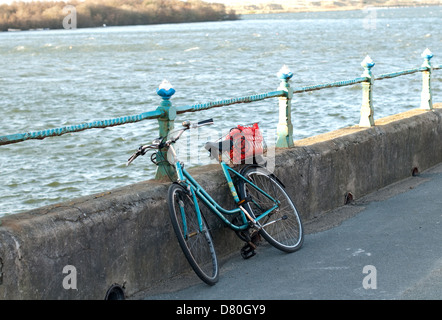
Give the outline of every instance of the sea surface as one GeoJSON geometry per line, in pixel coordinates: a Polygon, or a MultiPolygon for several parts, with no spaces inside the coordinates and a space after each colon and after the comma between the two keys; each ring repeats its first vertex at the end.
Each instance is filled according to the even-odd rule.
{"type": "MultiPolygon", "coordinates": [[[[294,74],[291,85],[297,87],[357,78],[363,73],[361,62],[368,54],[376,64],[372,70],[374,75],[419,67],[422,63],[421,53],[428,47],[434,54],[433,63],[442,64],[442,7],[371,9],[357,11],[255,15],[244,16],[238,21],[174,24],[86,29],[9,32],[0,33],[0,136],[54,128],[142,113],[156,109],[162,99],[155,92],[164,79],[169,80],[176,91],[171,101],[176,107],[276,91],[279,85],[276,73],[286,64],[294,74]]],[[[32,140],[0,147],[0,217],[86,195],[102,192],[152,178],[156,169],[147,156],[126,167],[126,160],[139,145],[148,143],[158,136],[157,120],[146,121],[104,129],[94,129],[41,140],[32,140]]],[[[361,96],[360,85],[329,89],[295,95],[292,106],[292,118],[296,140],[359,123],[361,96]]],[[[259,121],[271,145],[278,120],[278,102],[276,98],[250,104],[240,104],[177,116],[175,127],[185,118],[193,121],[213,118],[216,125],[193,132],[182,140],[192,147],[182,147],[184,158],[193,166],[208,163],[209,159],[202,147],[205,141],[235,125],[259,121]]],[[[418,73],[397,78],[377,81],[374,88],[375,119],[419,107],[422,76],[418,73]]],[[[434,71],[432,84],[435,102],[442,101],[442,70],[434,71]]]]}

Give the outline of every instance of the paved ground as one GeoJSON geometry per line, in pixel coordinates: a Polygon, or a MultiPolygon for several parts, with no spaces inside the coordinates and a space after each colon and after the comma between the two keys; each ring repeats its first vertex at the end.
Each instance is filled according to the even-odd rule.
{"type": "Polygon", "coordinates": [[[221,266],[219,283],[212,287],[206,285],[192,275],[187,279],[179,279],[162,287],[162,292],[156,291],[137,297],[143,299],[168,300],[288,300],[307,299],[311,300],[372,299],[442,299],[442,164],[418,175],[407,179],[354,202],[305,225],[307,231],[303,248],[296,253],[285,254],[269,246],[260,247],[257,255],[249,260],[243,260],[239,254],[233,256],[221,266]]]}

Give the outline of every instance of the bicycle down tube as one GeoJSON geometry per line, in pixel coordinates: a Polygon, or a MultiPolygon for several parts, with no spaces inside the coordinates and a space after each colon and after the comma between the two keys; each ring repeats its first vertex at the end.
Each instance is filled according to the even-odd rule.
{"type": "MultiPolygon", "coordinates": [[[[214,200],[197,182],[178,161],[176,164],[177,175],[180,182],[191,186],[190,190],[194,199],[195,207],[197,211],[200,228],[202,225],[200,219],[201,212],[198,204],[196,198],[200,199],[219,217],[232,229],[238,231],[247,229],[248,227],[246,216],[240,207],[230,210],[225,209],[214,200]],[[243,225],[237,226],[231,223],[223,214],[228,215],[232,215],[240,212],[243,220],[243,225]]],[[[247,183],[249,184],[259,192],[275,203],[273,207],[267,210],[259,216],[254,219],[256,223],[278,207],[278,201],[274,199],[254,184],[233,169],[227,166],[226,162],[221,162],[224,174],[226,178],[232,195],[236,203],[238,204],[240,200],[236,192],[232,179],[229,174],[229,171],[232,172],[247,183]]]]}

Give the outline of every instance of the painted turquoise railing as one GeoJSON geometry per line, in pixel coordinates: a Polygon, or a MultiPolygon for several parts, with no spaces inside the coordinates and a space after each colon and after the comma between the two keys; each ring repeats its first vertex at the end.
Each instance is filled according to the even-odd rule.
{"type": "MultiPolygon", "coordinates": [[[[156,110],[135,115],[116,118],[39,131],[0,136],[0,145],[16,143],[32,139],[43,139],[50,137],[97,128],[103,128],[133,123],[150,119],[157,119],[159,124],[159,136],[166,136],[174,127],[174,122],[178,114],[190,112],[196,112],[209,109],[243,103],[250,103],[272,98],[279,98],[279,120],[277,128],[277,138],[276,147],[281,148],[293,147],[293,127],[291,121],[291,100],[295,94],[324,89],[362,84],[362,99],[361,114],[359,127],[370,127],[375,125],[372,93],[374,81],[392,78],[422,72],[423,76],[423,82],[421,96],[421,108],[430,110],[433,108],[431,86],[431,71],[442,69],[442,65],[432,66],[430,62],[433,55],[428,48],[422,54],[424,61],[421,67],[407,70],[384,74],[374,77],[371,70],[375,64],[368,55],[361,63],[365,71],[359,78],[297,88],[292,88],[289,83],[294,74],[285,65],[277,74],[281,82],[279,88],[275,91],[255,95],[193,105],[174,107],[170,100],[175,91],[167,80],[163,81],[156,92],[163,100],[156,110]]],[[[161,179],[173,170],[167,162],[161,162],[158,168],[156,178],[161,179]]],[[[160,150],[164,157],[167,158],[167,150],[160,150]]]]}

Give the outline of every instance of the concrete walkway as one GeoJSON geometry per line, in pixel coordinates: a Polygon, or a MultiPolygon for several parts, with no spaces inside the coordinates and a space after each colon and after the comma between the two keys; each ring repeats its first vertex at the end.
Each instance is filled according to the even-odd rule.
{"type": "Polygon", "coordinates": [[[177,279],[135,299],[184,300],[255,300],[330,299],[334,300],[347,299],[442,299],[442,164],[427,171],[381,190],[305,224],[306,234],[303,248],[296,253],[285,254],[267,245],[261,246],[256,256],[248,260],[243,260],[238,253],[221,265],[219,283],[212,287],[206,285],[192,274],[187,278],[177,279]]]}

